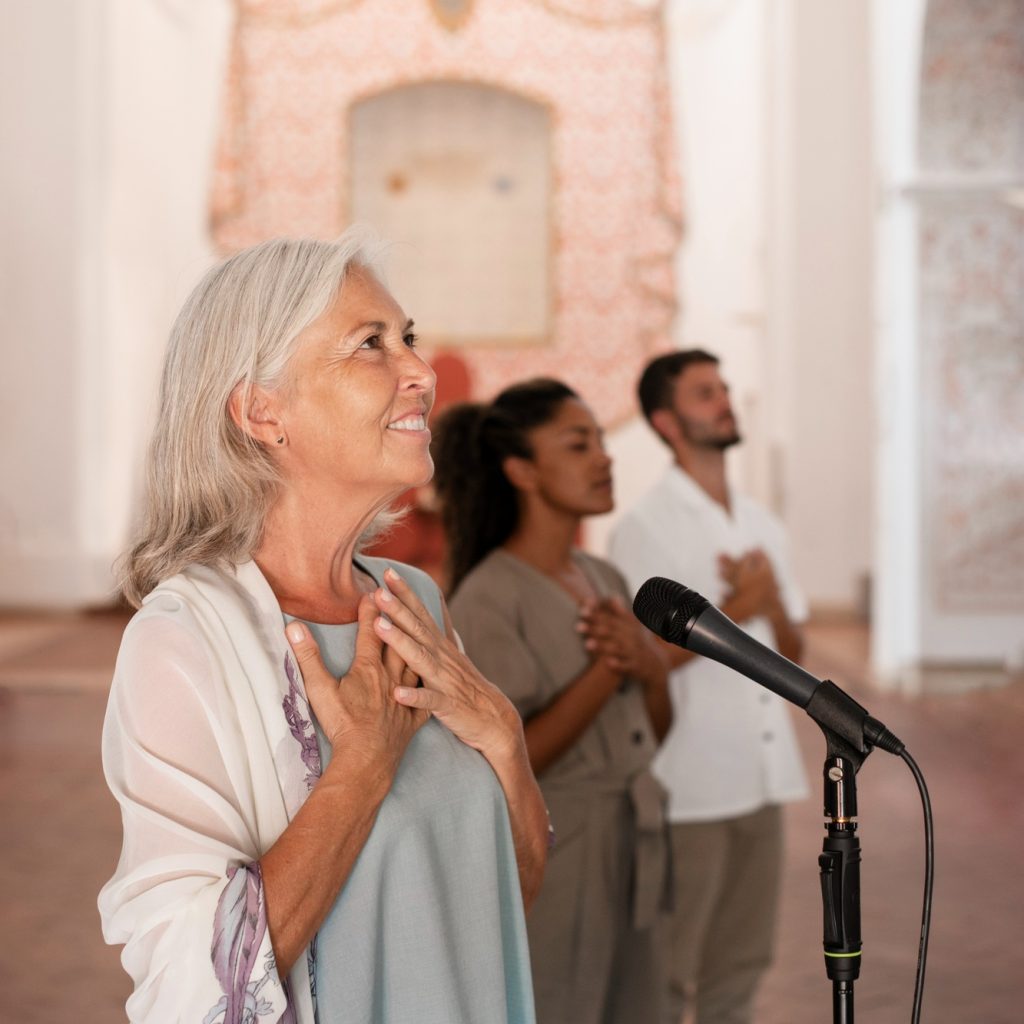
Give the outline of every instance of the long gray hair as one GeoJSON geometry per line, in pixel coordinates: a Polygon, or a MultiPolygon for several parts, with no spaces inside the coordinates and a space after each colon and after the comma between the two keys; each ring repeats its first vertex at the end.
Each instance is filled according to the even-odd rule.
{"type": "Polygon", "coordinates": [[[335,242],[277,239],[243,250],[209,271],[187,299],[172,329],[162,375],[157,419],[147,458],[145,504],[137,539],[120,563],[121,590],[134,607],[162,580],[195,563],[223,568],[250,557],[261,539],[265,520],[280,481],[269,452],[233,422],[228,399],[241,383],[245,405],[252,386],[274,389],[282,385],[297,336],[328,309],[352,264],[374,269],[378,246],[368,242],[364,232],[349,230],[335,242]]]}

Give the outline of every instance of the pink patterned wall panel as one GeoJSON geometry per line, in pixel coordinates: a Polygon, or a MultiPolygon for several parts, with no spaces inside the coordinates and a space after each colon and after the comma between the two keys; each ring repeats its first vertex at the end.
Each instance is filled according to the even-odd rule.
{"type": "Polygon", "coordinates": [[[920,165],[925,174],[980,171],[987,174],[1018,175],[1024,167],[1024,119],[1021,108],[1024,80],[1024,2],[1020,0],[930,0],[923,46],[919,145],[920,165]]]}
{"type": "Polygon", "coordinates": [[[944,204],[921,211],[921,335],[925,374],[927,534],[931,586],[935,607],[948,612],[1003,612],[1024,610],[1024,213],[994,202],[950,209],[944,204]]]}
{"type": "Polygon", "coordinates": [[[1024,610],[1024,211],[1008,202],[998,181],[1024,181],[1024,0],[933,0],[928,6],[922,60],[919,160],[922,178],[950,181],[949,187],[919,199],[919,287],[924,425],[925,560],[933,608],[943,613],[1010,613],[1024,610]]]}
{"type": "Polygon", "coordinates": [[[349,110],[355,101],[398,86],[440,80],[479,82],[510,90],[548,106],[553,116],[553,336],[550,346],[463,349],[477,395],[488,396],[513,379],[540,373],[560,376],[579,387],[606,423],[621,421],[634,412],[634,384],[644,359],[655,349],[668,347],[676,302],[673,263],[681,232],[679,186],[673,154],[661,4],[644,6],[622,0],[474,0],[468,18],[455,30],[445,27],[427,0],[237,0],[237,23],[211,207],[212,233],[219,248],[227,252],[278,234],[332,237],[346,227],[348,214],[349,110]]]}

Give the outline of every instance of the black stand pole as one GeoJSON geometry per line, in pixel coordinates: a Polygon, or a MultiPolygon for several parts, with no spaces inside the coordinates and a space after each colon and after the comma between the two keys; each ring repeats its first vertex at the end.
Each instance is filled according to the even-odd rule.
{"type": "Polygon", "coordinates": [[[827,756],[824,765],[824,809],[827,833],[819,860],[824,926],[823,942],[826,972],[833,985],[833,1024],[854,1024],[853,986],[860,973],[861,957],[860,878],[860,844],[856,835],[857,823],[856,773],[876,745],[895,754],[903,750],[903,744],[854,700],[826,679],[814,691],[805,709],[821,728],[826,738],[827,756]]]}
{"type": "Polygon", "coordinates": [[[850,761],[831,752],[824,762],[824,798],[827,834],[819,861],[824,927],[823,942],[826,973],[833,986],[833,1024],[854,1024],[854,981],[859,977],[861,958],[860,879],[860,844],[857,835],[856,770],[850,761]]]}

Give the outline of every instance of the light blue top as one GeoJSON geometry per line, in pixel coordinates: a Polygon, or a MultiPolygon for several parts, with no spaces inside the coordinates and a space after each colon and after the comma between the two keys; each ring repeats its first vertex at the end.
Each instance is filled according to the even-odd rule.
{"type": "MultiPolygon", "coordinates": [[[[486,760],[432,718],[413,737],[354,869],[316,937],[314,989],[319,1023],[325,1024],[535,1024],[535,1015],[524,915],[511,830],[503,791],[486,760]]],[[[330,672],[340,677],[351,667],[357,626],[308,623],[330,672]]],[[[363,556],[359,563],[380,583],[389,563],[404,576],[439,624],[443,622],[439,592],[429,576],[408,566],[363,556]]],[[[315,722],[323,768],[330,761],[331,747],[315,722]]]]}

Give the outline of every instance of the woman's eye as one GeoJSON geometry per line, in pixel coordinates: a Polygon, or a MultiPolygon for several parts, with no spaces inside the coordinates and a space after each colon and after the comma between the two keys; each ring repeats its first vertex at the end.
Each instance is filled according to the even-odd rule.
{"type": "Polygon", "coordinates": [[[419,339],[417,334],[409,332],[403,336],[403,341],[407,348],[415,348],[419,339]]]}
{"type": "Polygon", "coordinates": [[[369,337],[362,342],[359,347],[362,348],[371,348],[371,349],[380,347],[380,336],[375,334],[375,335],[369,337]]]}

